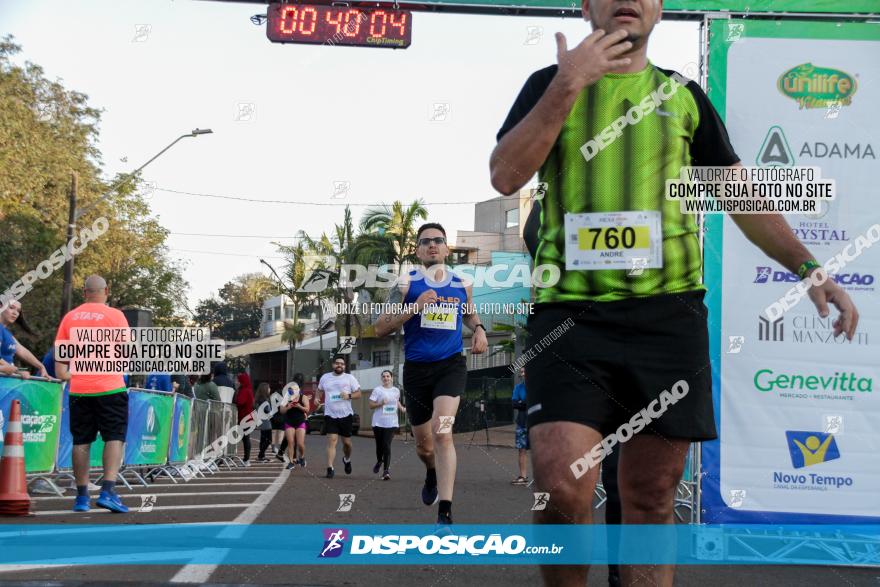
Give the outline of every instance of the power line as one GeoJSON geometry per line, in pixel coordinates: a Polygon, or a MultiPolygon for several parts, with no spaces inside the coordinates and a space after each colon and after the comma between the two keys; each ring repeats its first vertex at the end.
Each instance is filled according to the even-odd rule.
{"type": "Polygon", "coordinates": [[[322,237],[306,236],[308,237],[296,236],[282,236],[260,235],[219,234],[199,233],[173,232],[169,231],[169,234],[174,235],[192,236],[211,237],[243,238],[279,239],[292,240],[302,240],[306,238],[309,238],[315,241],[320,241],[322,237]]]}
{"type": "Polygon", "coordinates": [[[276,257],[263,255],[249,254],[236,253],[217,251],[213,251],[193,250],[185,249],[169,248],[170,251],[184,252],[189,253],[195,253],[215,255],[228,256],[253,257],[256,258],[268,258],[286,260],[286,257],[276,257]]]}
{"type": "MultiPolygon", "coordinates": [[[[297,205],[326,206],[377,207],[381,208],[388,207],[388,203],[323,202],[307,201],[277,200],[215,194],[190,192],[159,187],[155,187],[154,190],[187,196],[221,199],[254,203],[269,203],[274,204],[297,205]]],[[[423,206],[446,205],[473,205],[484,202],[485,200],[479,201],[439,202],[422,202],[423,206]]]]}

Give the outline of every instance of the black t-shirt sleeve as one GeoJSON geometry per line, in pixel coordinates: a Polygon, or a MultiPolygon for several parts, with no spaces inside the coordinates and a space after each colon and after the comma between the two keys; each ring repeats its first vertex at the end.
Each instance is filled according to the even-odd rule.
{"type": "Polygon", "coordinates": [[[533,73],[528,79],[517,97],[496,137],[499,142],[502,137],[524,119],[540,99],[552,80],[556,73],[558,66],[553,65],[533,73]]]}
{"type": "Polygon", "coordinates": [[[692,140],[690,151],[693,166],[729,166],[741,161],[732,146],[725,126],[717,112],[703,91],[697,83],[692,81],[687,84],[697,104],[699,115],[699,121],[692,140]]]}

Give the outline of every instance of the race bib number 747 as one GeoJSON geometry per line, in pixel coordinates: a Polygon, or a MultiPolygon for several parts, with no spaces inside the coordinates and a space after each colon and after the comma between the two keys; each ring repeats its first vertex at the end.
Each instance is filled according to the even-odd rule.
{"type": "Polygon", "coordinates": [[[457,307],[453,306],[436,305],[426,307],[421,314],[420,326],[423,328],[453,330],[456,330],[456,320],[458,312],[457,307]]]}

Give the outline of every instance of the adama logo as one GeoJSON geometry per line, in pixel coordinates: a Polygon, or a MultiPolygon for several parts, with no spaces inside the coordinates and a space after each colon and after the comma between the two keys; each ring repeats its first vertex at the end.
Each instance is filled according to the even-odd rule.
{"type": "Polygon", "coordinates": [[[777,87],[782,94],[797,101],[801,109],[810,108],[823,108],[835,102],[845,105],[850,105],[857,86],[855,79],[844,71],[828,68],[817,67],[810,63],[806,63],[795,67],[785,72],[778,78],[777,87]]]}

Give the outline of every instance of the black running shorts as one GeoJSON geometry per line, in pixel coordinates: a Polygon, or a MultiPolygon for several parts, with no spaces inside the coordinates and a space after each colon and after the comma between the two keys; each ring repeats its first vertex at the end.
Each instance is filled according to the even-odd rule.
{"type": "Polygon", "coordinates": [[[457,353],[452,356],[436,362],[423,362],[405,361],[403,371],[403,378],[406,402],[406,409],[410,424],[415,427],[431,420],[433,412],[433,400],[440,396],[459,397],[464,391],[467,377],[466,358],[462,355],[457,353]]]}
{"type": "Polygon", "coordinates": [[[352,436],[353,423],[353,415],[349,415],[342,418],[325,417],[325,430],[326,434],[336,434],[345,438],[348,438],[352,436]]]}
{"type": "Polygon", "coordinates": [[[74,445],[92,444],[95,440],[99,431],[104,442],[115,441],[125,441],[128,417],[128,394],[125,390],[107,395],[69,395],[69,401],[70,429],[74,445]]]}
{"type": "Polygon", "coordinates": [[[544,422],[567,421],[580,423],[595,429],[605,436],[646,408],[651,417],[645,430],[662,436],[700,441],[717,438],[714,418],[707,324],[707,309],[703,302],[704,290],[607,302],[569,302],[538,305],[528,322],[528,340],[523,356],[525,363],[529,429],[544,422]],[[661,410],[661,393],[682,380],[687,383],[687,393],[672,404],[667,393],[661,410]]]}

